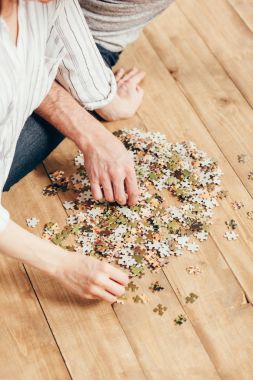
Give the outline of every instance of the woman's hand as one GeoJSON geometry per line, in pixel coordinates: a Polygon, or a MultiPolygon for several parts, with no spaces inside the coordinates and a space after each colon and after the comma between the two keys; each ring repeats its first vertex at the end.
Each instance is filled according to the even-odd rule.
{"type": "Polygon", "coordinates": [[[8,256],[39,269],[60,281],[67,288],[84,298],[104,300],[111,303],[115,302],[117,297],[122,295],[128,282],[128,277],[125,273],[109,264],[90,257],[75,253],[70,253],[46,240],[41,239],[17,225],[17,224],[10,220],[7,225],[4,231],[0,232],[0,252],[8,256]]]}
{"type": "Polygon", "coordinates": [[[68,254],[63,257],[56,272],[56,278],[62,282],[64,286],[80,296],[89,299],[97,299],[106,301],[112,303],[116,301],[117,297],[122,296],[125,291],[125,287],[128,282],[128,276],[123,272],[109,264],[90,257],[79,254],[68,254]]]}
{"type": "Polygon", "coordinates": [[[90,142],[86,141],[83,146],[79,144],[79,147],[82,151],[84,155],[86,169],[91,185],[92,196],[98,201],[104,199],[109,202],[113,202],[115,201],[122,205],[128,203],[128,205],[133,205],[137,202],[139,193],[133,160],[129,153],[121,142],[110,132],[102,126],[99,128],[94,129],[90,142]]]}
{"type": "Polygon", "coordinates": [[[117,93],[112,102],[105,106],[100,109],[95,110],[104,120],[109,121],[114,121],[122,119],[126,119],[131,118],[135,114],[139,107],[142,101],[144,93],[143,89],[140,86],[140,82],[145,78],[145,72],[139,70],[135,68],[132,69],[127,72],[122,68],[115,74],[115,78],[117,83],[117,93]]]}

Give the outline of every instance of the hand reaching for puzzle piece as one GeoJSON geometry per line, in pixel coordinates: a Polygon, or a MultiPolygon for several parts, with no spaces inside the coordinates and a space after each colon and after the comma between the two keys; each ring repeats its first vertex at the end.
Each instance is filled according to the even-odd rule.
{"type": "Polygon", "coordinates": [[[112,303],[116,302],[117,298],[123,295],[125,291],[125,287],[128,283],[128,276],[122,271],[109,264],[87,256],[69,254],[63,256],[56,273],[57,279],[61,281],[64,285],[66,287],[75,293],[86,299],[100,299],[112,303]]]}

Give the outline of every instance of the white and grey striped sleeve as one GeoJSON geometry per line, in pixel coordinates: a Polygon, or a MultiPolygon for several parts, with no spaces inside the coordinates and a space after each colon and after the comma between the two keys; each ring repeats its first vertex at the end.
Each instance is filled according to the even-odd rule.
{"type": "MultiPolygon", "coordinates": [[[[7,159],[5,157],[9,147],[11,145],[12,127],[10,123],[10,119],[12,116],[12,111],[13,107],[12,103],[13,93],[13,87],[10,78],[13,78],[12,67],[8,59],[8,55],[1,43],[1,37],[0,40],[0,49],[1,53],[0,60],[0,122],[0,192],[2,191],[6,179],[5,172],[7,159]]],[[[0,232],[2,232],[6,227],[10,218],[9,213],[1,204],[1,192],[0,194],[0,232]]],[[[0,25],[0,38],[1,36],[1,23],[0,25]]]]}
{"type": "Polygon", "coordinates": [[[63,87],[71,93],[76,100],[88,110],[92,110],[97,109],[111,102],[116,92],[116,84],[114,76],[112,72],[105,64],[97,48],[77,0],[62,0],[61,9],[55,21],[48,40],[48,46],[59,46],[59,39],[63,44],[65,54],[59,66],[58,73],[56,79],[63,87]],[[54,43],[49,39],[54,38],[54,43]]]}

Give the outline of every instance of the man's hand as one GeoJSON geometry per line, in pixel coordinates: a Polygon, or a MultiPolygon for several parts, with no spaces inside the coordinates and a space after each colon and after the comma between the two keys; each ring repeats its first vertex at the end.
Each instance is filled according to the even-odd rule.
{"type": "Polygon", "coordinates": [[[128,205],[134,205],[138,199],[138,187],[133,160],[129,153],[121,142],[111,133],[103,127],[93,132],[93,140],[89,143],[85,143],[84,148],[80,143],[79,145],[84,155],[86,169],[90,180],[92,195],[97,201],[104,199],[109,202],[113,202],[115,201],[122,205],[128,203],[128,205]]]}
{"type": "Polygon", "coordinates": [[[117,298],[123,295],[125,291],[125,287],[128,282],[128,276],[120,270],[109,264],[90,257],[77,254],[68,254],[63,257],[56,273],[56,278],[62,282],[64,286],[80,296],[87,299],[97,299],[106,301],[110,303],[115,302],[117,298]]]}
{"type": "Polygon", "coordinates": [[[132,69],[127,72],[122,68],[117,72],[116,71],[115,77],[117,84],[117,93],[112,102],[105,106],[99,109],[96,109],[96,111],[104,120],[109,121],[114,121],[122,119],[127,119],[133,116],[136,112],[141,104],[143,98],[144,92],[140,86],[140,82],[144,79],[146,73],[135,68],[132,69]]]}
{"type": "Polygon", "coordinates": [[[138,199],[138,189],[133,160],[130,155],[121,142],[98,121],[82,107],[77,102],[66,90],[56,83],[54,83],[48,95],[37,110],[38,114],[54,126],[61,132],[75,142],[78,147],[84,154],[87,173],[91,182],[92,193],[95,199],[99,200],[104,197],[107,201],[111,202],[115,201],[123,205],[127,203],[131,205],[135,204],[138,199]]]}

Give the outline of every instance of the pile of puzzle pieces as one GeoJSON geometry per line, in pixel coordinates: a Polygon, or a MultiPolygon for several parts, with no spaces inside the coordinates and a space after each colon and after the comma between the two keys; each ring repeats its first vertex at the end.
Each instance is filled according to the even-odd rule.
{"type": "Polygon", "coordinates": [[[66,177],[63,171],[58,171],[50,175],[52,183],[43,189],[43,195],[52,196],[60,192],[69,192],[72,200],[64,201],[64,206],[68,214],[65,227],[61,231],[56,223],[49,223],[44,227],[43,237],[65,248],[85,255],[89,255],[104,259],[110,262],[114,262],[127,269],[130,275],[141,277],[147,268],[153,271],[157,271],[169,262],[169,258],[173,256],[180,256],[185,252],[194,253],[198,251],[200,243],[208,238],[209,231],[212,221],[214,209],[218,204],[217,199],[221,191],[220,186],[222,172],[214,159],[208,157],[206,153],[198,149],[193,142],[172,143],[168,142],[165,136],[158,132],[142,132],[136,129],[130,130],[124,129],[115,133],[133,156],[137,176],[141,193],[138,204],[131,207],[107,203],[98,203],[92,199],[89,181],[85,169],[84,157],[80,151],[74,159],[75,167],[71,176],[66,177]],[[68,240],[70,236],[75,237],[70,246],[68,240]],[[166,197],[168,202],[168,194],[172,200],[166,206],[166,197]]]}

